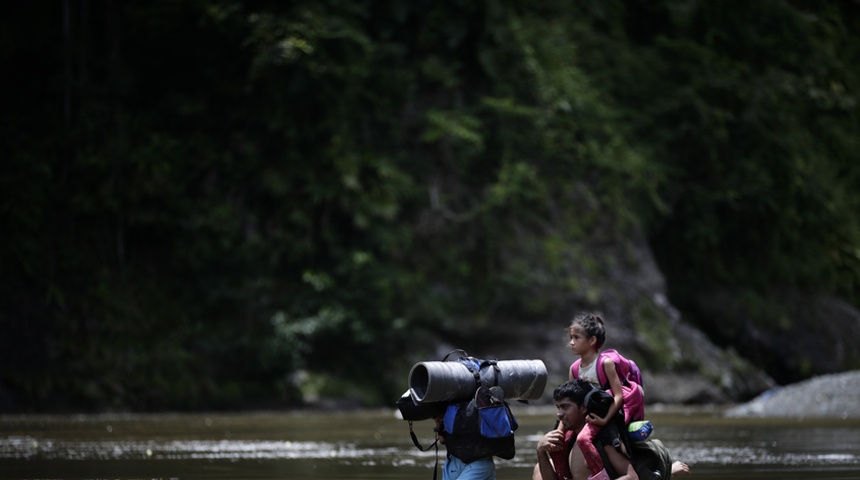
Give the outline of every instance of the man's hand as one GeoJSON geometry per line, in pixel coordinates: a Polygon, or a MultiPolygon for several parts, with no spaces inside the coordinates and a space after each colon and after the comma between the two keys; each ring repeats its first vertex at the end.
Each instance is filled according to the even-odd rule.
{"type": "Polygon", "coordinates": [[[544,435],[539,441],[537,445],[537,453],[549,453],[561,450],[564,445],[564,432],[559,430],[553,430],[544,435]]]}
{"type": "Polygon", "coordinates": [[[437,436],[438,442],[443,445],[445,444],[444,428],[443,423],[444,415],[440,414],[434,418],[435,422],[434,432],[436,432],[437,436]]]}

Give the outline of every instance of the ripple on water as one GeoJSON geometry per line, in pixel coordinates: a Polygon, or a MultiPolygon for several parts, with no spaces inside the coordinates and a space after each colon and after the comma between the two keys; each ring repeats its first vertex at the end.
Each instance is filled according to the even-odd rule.
{"type": "Polygon", "coordinates": [[[856,465],[860,460],[860,455],[823,453],[803,453],[775,452],[767,448],[698,446],[693,443],[673,449],[673,458],[684,460],[687,464],[701,464],[724,465],[740,464],[759,465],[794,465],[798,466],[828,464],[856,465]]]}
{"type": "Polygon", "coordinates": [[[294,441],[214,440],[179,440],[163,442],[148,441],[66,441],[53,439],[39,441],[29,436],[17,436],[0,439],[0,459],[54,459],[71,460],[160,458],[165,459],[318,459],[335,458],[343,460],[356,459],[361,460],[402,457],[402,451],[396,447],[380,448],[363,448],[351,443],[310,442],[294,441]]]}

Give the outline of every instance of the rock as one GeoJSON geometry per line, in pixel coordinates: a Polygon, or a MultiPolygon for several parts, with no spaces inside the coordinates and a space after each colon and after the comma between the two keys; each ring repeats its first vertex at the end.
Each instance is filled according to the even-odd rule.
{"type": "Polygon", "coordinates": [[[749,402],[727,410],[725,416],[732,417],[827,418],[852,419],[860,419],[860,371],[853,371],[844,373],[825,375],[782,387],[771,389],[749,402]]]}
{"type": "Polygon", "coordinates": [[[694,315],[699,319],[699,324],[714,341],[722,345],[731,345],[752,362],[768,372],[781,384],[790,384],[816,376],[842,372],[860,368],[860,350],[856,345],[856,339],[860,337],[860,311],[843,300],[797,291],[784,291],[774,290],[764,294],[756,294],[742,290],[720,290],[698,294],[694,315]]]}
{"type": "MultiPolygon", "coordinates": [[[[602,275],[597,275],[572,264],[568,266],[569,276],[578,280],[577,289],[560,288],[552,283],[540,286],[540,291],[522,291],[519,303],[525,304],[529,298],[549,298],[552,307],[537,318],[526,319],[506,317],[503,313],[494,315],[491,329],[473,333],[460,342],[446,337],[445,343],[455,344],[478,356],[493,354],[502,359],[543,359],[549,373],[545,398],[549,400],[553,389],[568,378],[568,370],[575,357],[568,347],[568,327],[574,315],[584,311],[600,311],[606,321],[607,339],[604,348],[614,348],[635,361],[643,371],[647,403],[696,404],[724,404],[747,400],[775,386],[775,382],[755,365],[744,359],[733,350],[718,347],[699,329],[685,321],[667,297],[665,281],[642,235],[631,235],[623,245],[605,246],[602,255],[594,255],[594,261],[602,275]]],[[[535,263],[534,271],[543,271],[538,277],[552,278],[549,267],[535,263]]]]}
{"type": "Polygon", "coordinates": [[[715,383],[707,380],[702,375],[685,375],[677,373],[657,373],[659,374],[648,375],[645,393],[647,404],[657,403],[676,404],[705,404],[724,403],[730,401],[728,395],[719,389],[715,383]]]}

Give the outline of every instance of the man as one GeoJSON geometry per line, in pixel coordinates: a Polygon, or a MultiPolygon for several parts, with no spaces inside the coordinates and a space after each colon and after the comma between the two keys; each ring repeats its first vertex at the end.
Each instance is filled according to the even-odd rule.
{"type": "MultiPolygon", "coordinates": [[[[443,473],[442,480],[495,480],[495,464],[492,456],[477,459],[467,463],[449,451],[446,456],[446,460],[443,467],[443,473]]],[[[439,444],[446,444],[445,430],[443,426],[444,415],[440,414],[435,418],[436,422],[436,426],[434,430],[437,432],[439,444]]]]}
{"type": "Polygon", "coordinates": [[[495,468],[494,457],[512,459],[515,455],[515,444],[514,431],[519,427],[511,412],[502,388],[498,386],[479,386],[471,400],[467,401],[447,403],[435,416],[438,442],[446,447],[446,458],[442,480],[495,480],[495,468]]]}
{"type": "MultiPolygon", "coordinates": [[[[585,396],[593,388],[584,380],[567,381],[555,389],[553,396],[556,404],[559,423],[558,428],[545,434],[538,443],[537,450],[538,463],[533,471],[533,480],[584,480],[589,478],[590,473],[581,451],[575,447],[575,439],[580,430],[585,426],[587,413],[585,406],[585,396]]],[[[638,480],[638,476],[628,458],[613,448],[608,448],[605,453],[617,472],[625,472],[618,480],[638,480]]],[[[604,470],[602,479],[608,480],[604,470]]]]}
{"type": "Polygon", "coordinates": [[[538,461],[533,473],[533,480],[567,480],[588,478],[590,472],[586,464],[581,451],[575,447],[575,440],[578,433],[586,424],[585,410],[578,407],[584,402],[584,396],[581,392],[581,382],[567,382],[554,389],[553,398],[556,403],[558,422],[557,428],[545,434],[538,442],[536,451],[538,461]]]}
{"type": "MultiPolygon", "coordinates": [[[[558,428],[545,434],[539,441],[536,449],[538,462],[533,471],[533,480],[583,480],[590,479],[590,471],[580,450],[575,443],[577,435],[585,425],[588,413],[585,406],[585,397],[593,387],[584,380],[567,381],[555,389],[553,396],[556,404],[559,423],[558,428]]],[[[611,446],[604,449],[607,458],[616,472],[624,472],[618,479],[629,480],[640,479],[628,457],[611,446]]],[[[689,473],[689,468],[685,463],[676,461],[671,465],[672,476],[689,473]]],[[[592,477],[597,478],[609,479],[604,470],[601,477],[592,477]]]]}

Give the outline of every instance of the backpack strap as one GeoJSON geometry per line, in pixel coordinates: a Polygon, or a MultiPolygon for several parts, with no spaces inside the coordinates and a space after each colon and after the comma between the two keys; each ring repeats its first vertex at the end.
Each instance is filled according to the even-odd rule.
{"type": "Polygon", "coordinates": [[[438,453],[438,431],[437,434],[436,439],[432,444],[425,448],[421,446],[413,429],[413,421],[408,421],[410,435],[412,440],[414,444],[419,450],[423,452],[427,451],[435,446],[438,453]]]}
{"type": "Polygon", "coordinates": [[[599,385],[603,388],[607,387],[609,382],[605,372],[604,361],[605,356],[603,352],[599,352],[595,362],[597,362],[596,369],[599,385]]]}
{"type": "Polygon", "coordinates": [[[439,459],[439,435],[437,430],[436,433],[436,437],[433,443],[429,446],[425,448],[422,447],[419,442],[416,435],[413,430],[413,422],[408,420],[410,435],[412,440],[415,446],[422,452],[427,451],[431,448],[435,447],[436,456],[434,470],[434,475],[433,479],[437,480],[437,475],[439,459]]]}
{"type": "Polygon", "coordinates": [[[577,359],[571,366],[570,372],[573,379],[579,379],[579,368],[581,363],[581,359],[577,359]]]}
{"type": "Polygon", "coordinates": [[[450,352],[443,357],[442,362],[447,361],[450,356],[455,353],[459,352],[462,354],[459,358],[463,359],[464,358],[468,357],[468,354],[462,349],[455,349],[450,352]]]}
{"type": "MultiPolygon", "coordinates": [[[[474,357],[469,356],[465,350],[461,349],[455,349],[444,356],[442,360],[443,362],[448,361],[449,357],[456,353],[462,354],[455,360],[466,366],[473,376],[476,384],[476,388],[481,386],[481,380],[480,371],[482,367],[487,361],[483,361],[474,357]]],[[[496,364],[496,375],[498,375],[498,367],[496,364]]],[[[495,362],[493,362],[494,366],[495,362]]]]}
{"type": "Polygon", "coordinates": [[[611,478],[618,478],[620,474],[616,472],[609,459],[603,447],[613,447],[620,454],[626,457],[635,466],[635,459],[633,456],[632,445],[624,427],[623,416],[616,413],[616,415],[611,421],[612,425],[603,426],[593,442],[601,457],[607,472],[611,478]]]}
{"type": "MultiPolygon", "coordinates": [[[[498,360],[492,359],[494,360],[484,360],[481,364],[479,370],[483,368],[485,366],[489,366],[493,371],[493,382],[492,386],[499,386],[499,381],[500,369],[498,365],[498,360]]],[[[480,387],[480,372],[478,371],[476,374],[480,387]]]]}

